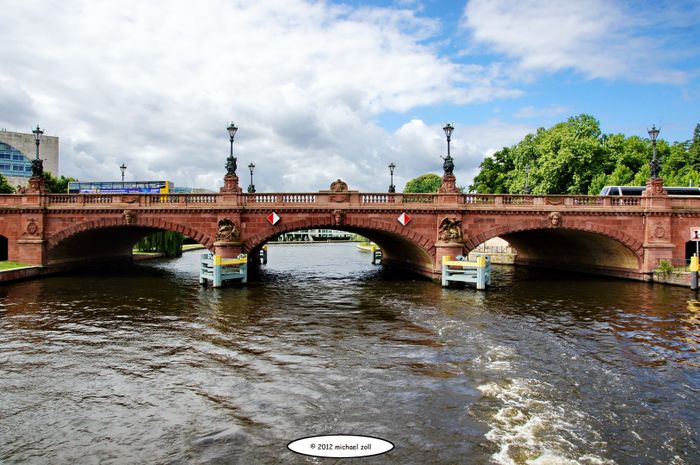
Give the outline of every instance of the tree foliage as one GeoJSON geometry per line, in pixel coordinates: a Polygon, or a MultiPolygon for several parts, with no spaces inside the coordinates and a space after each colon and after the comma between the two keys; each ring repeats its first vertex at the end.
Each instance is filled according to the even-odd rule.
{"type": "Polygon", "coordinates": [[[437,192],[442,182],[440,176],[430,173],[432,174],[425,174],[412,179],[407,182],[403,192],[408,193],[430,193],[437,192]]]}
{"type": "Polygon", "coordinates": [[[180,233],[169,231],[161,231],[148,236],[147,236],[139,241],[135,247],[138,250],[144,252],[151,252],[164,254],[167,257],[180,257],[182,254],[182,247],[184,240],[184,236],[180,233]]]}
{"type": "Polygon", "coordinates": [[[0,194],[7,194],[14,193],[15,189],[8,183],[7,178],[0,174],[0,194]]]}
{"type": "MultiPolygon", "coordinates": [[[[583,114],[573,117],[548,129],[541,128],[534,134],[529,134],[516,145],[504,148],[483,161],[470,189],[479,193],[522,193],[525,185],[525,166],[529,165],[528,184],[534,194],[598,194],[605,185],[644,185],[649,175],[649,162],[652,157],[652,144],[650,140],[634,136],[627,137],[622,134],[602,134],[599,122],[590,115],[583,114]]],[[[662,169],[660,174],[666,185],[686,186],[692,181],[693,185],[700,186],[700,123],[695,128],[692,140],[669,145],[665,140],[657,140],[657,155],[662,169]]]]}
{"type": "Polygon", "coordinates": [[[44,171],[42,175],[44,179],[47,192],[52,193],[64,193],[64,194],[68,192],[68,183],[76,181],[78,180],[71,177],[66,177],[62,175],[58,177],[53,176],[50,172],[44,171]]]}

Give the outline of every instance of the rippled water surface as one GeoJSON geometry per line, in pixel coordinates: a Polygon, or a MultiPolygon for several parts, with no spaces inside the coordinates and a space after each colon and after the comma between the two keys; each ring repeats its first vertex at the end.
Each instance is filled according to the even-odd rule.
{"type": "Polygon", "coordinates": [[[485,293],[469,288],[444,289],[435,283],[385,273],[351,244],[310,246],[270,246],[270,262],[248,286],[217,289],[197,285],[198,252],[179,258],[0,286],[0,463],[215,464],[336,463],[337,459],[318,459],[294,454],[285,447],[291,440],[317,434],[354,434],[381,437],[397,445],[389,454],[365,459],[344,459],[342,463],[428,464],[700,464],[698,430],[700,426],[700,308],[690,290],[505,267],[494,271],[494,286],[485,293]]]}

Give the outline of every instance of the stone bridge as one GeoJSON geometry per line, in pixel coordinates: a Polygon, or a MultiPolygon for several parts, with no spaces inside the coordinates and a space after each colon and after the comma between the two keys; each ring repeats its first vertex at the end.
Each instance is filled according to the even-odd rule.
{"type": "Polygon", "coordinates": [[[384,252],[384,263],[433,277],[439,273],[442,256],[465,254],[490,238],[502,237],[518,250],[517,263],[521,264],[590,272],[646,280],[662,259],[678,262],[686,258],[691,227],[700,226],[700,198],[667,196],[660,188],[644,196],[628,197],[509,195],[483,195],[446,192],[433,194],[365,193],[354,191],[322,191],[314,193],[241,193],[240,189],[216,194],[49,194],[38,188],[25,193],[0,196],[0,253],[7,259],[44,266],[50,271],[68,268],[97,260],[130,257],[132,248],[139,239],[158,230],[178,231],[225,257],[237,256],[241,252],[254,256],[265,243],[279,234],[302,229],[329,228],[361,234],[377,243],[384,252]]]}

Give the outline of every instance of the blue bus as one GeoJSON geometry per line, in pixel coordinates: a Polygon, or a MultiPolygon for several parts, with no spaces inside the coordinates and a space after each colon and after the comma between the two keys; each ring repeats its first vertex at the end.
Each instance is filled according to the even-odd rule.
{"type": "Polygon", "coordinates": [[[127,182],[113,181],[108,181],[104,182],[68,182],[68,193],[71,194],[135,194],[150,193],[154,194],[169,193],[173,191],[174,187],[173,183],[169,181],[131,181],[127,182]]]}

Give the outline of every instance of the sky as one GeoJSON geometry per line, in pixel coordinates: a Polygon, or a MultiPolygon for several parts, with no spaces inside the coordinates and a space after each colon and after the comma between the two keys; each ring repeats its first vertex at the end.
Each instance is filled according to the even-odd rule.
{"type": "Polygon", "coordinates": [[[217,190],[222,184],[230,143],[226,128],[232,120],[239,128],[233,145],[243,189],[251,182],[247,165],[255,163],[254,182],[258,192],[313,192],[329,188],[331,182],[340,177],[352,188],[367,192],[386,192],[390,183],[388,164],[394,163],[398,191],[413,177],[427,173],[441,174],[446,142],[442,127],[449,122],[454,126],[451,148],[458,185],[468,186],[483,159],[501,148],[515,144],[527,134],[585,112],[600,120],[603,132],[646,137],[652,123],[661,128],[660,138],[673,142],[689,140],[700,119],[700,0],[642,1],[582,0],[407,0],[365,1],[248,0],[119,0],[0,0],[3,12],[0,48],[0,128],[27,133],[37,125],[60,140],[60,174],[86,181],[121,179],[120,164],[127,164],[125,180],[171,180],[177,185],[217,190]]]}

